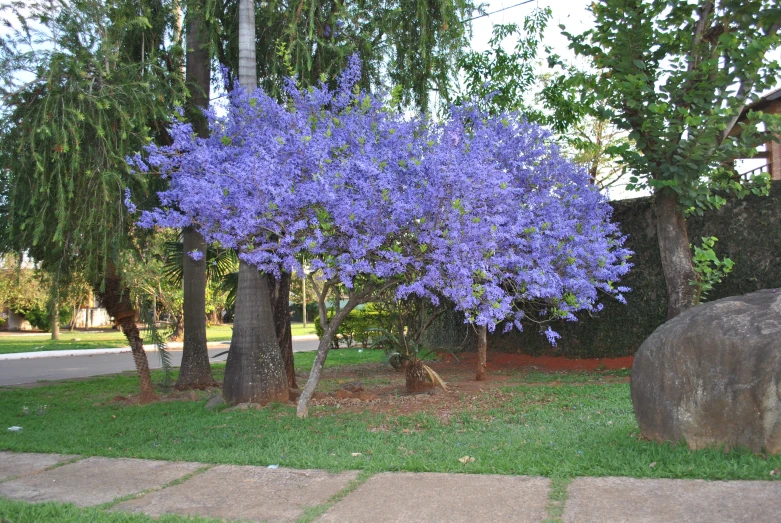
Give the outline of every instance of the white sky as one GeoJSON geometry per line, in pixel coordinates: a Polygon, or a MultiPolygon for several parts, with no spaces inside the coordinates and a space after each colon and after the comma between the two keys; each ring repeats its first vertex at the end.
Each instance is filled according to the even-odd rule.
{"type": "MultiPolygon", "coordinates": [[[[487,49],[493,25],[511,23],[522,24],[525,17],[536,8],[551,7],[552,16],[543,39],[543,44],[552,47],[553,51],[571,63],[580,65],[573,52],[568,49],[568,40],[561,32],[559,25],[564,25],[567,31],[574,34],[579,34],[593,27],[593,16],[587,9],[592,0],[540,0],[515,7],[472,21],[473,36],[471,42],[473,49],[477,51],[483,51],[487,49]]],[[[485,4],[485,11],[489,13],[518,4],[523,0],[488,0],[485,4]]],[[[744,172],[766,164],[765,159],[750,159],[736,161],[737,172],[744,172]]],[[[612,189],[610,198],[629,198],[641,196],[638,192],[629,192],[612,189]]],[[[781,59],[781,49],[775,53],[775,59],[781,59]]]]}
{"type": "MultiPolygon", "coordinates": [[[[586,0],[538,0],[472,21],[473,34],[472,45],[475,50],[481,51],[487,49],[493,25],[498,24],[515,23],[522,24],[525,17],[537,7],[541,8],[550,7],[552,11],[552,17],[544,38],[544,43],[553,47],[555,52],[563,56],[574,57],[567,49],[568,43],[558,26],[564,24],[568,31],[578,34],[592,27],[592,17],[587,8],[591,2],[586,0]]],[[[485,3],[486,7],[485,11],[490,13],[517,4],[523,0],[490,0],[485,3]]]]}

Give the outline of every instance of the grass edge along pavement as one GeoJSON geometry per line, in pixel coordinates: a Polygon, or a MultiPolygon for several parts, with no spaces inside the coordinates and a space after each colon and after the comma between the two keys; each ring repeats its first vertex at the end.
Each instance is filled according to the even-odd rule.
{"type": "MultiPolygon", "coordinates": [[[[31,452],[54,452],[86,456],[131,457],[217,464],[255,465],[321,469],[336,472],[341,470],[486,473],[570,478],[580,476],[622,476],[642,478],[678,478],[778,480],[770,472],[781,467],[781,456],[754,455],[746,451],[710,449],[692,452],[683,445],[649,443],[639,436],[630,401],[628,383],[616,372],[574,373],[542,373],[538,371],[504,371],[501,385],[478,393],[445,392],[428,412],[424,403],[437,400],[437,396],[386,395],[380,403],[334,403],[314,407],[310,419],[298,420],[291,405],[274,404],[262,410],[232,411],[203,409],[209,392],[198,393],[198,401],[162,401],[145,406],[131,405],[122,400],[136,392],[134,375],[106,376],[77,382],[46,385],[32,389],[8,388],[0,390],[0,421],[24,427],[21,432],[0,431],[0,450],[31,452]],[[422,408],[394,414],[396,404],[422,408]],[[464,455],[474,457],[474,461],[460,462],[464,455]]],[[[342,349],[326,362],[331,367],[339,366],[350,373],[326,379],[323,385],[336,388],[358,371],[368,389],[390,372],[382,363],[354,363],[384,356],[380,353],[342,349]]],[[[301,368],[308,364],[297,356],[301,368]]],[[[217,376],[223,368],[215,366],[217,376]]]]}
{"type": "MultiPolygon", "coordinates": [[[[121,332],[106,328],[83,331],[61,331],[59,340],[50,340],[50,333],[14,332],[0,332],[0,355],[30,352],[38,352],[42,353],[63,350],[88,350],[114,348],[129,348],[127,340],[121,332]]],[[[207,327],[207,342],[219,342],[230,341],[232,334],[231,324],[225,324],[207,327]]],[[[315,330],[314,324],[309,324],[305,330],[300,322],[291,324],[293,337],[315,335],[315,330]]],[[[148,337],[147,332],[142,328],[142,338],[148,337]]]]}
{"type": "Polygon", "coordinates": [[[353,492],[376,473],[363,470],[359,473],[358,477],[350,481],[348,485],[324,503],[312,506],[306,508],[303,514],[297,521],[297,523],[310,523],[323,514],[334,505],[343,499],[349,494],[353,492]]]}
{"type": "Polygon", "coordinates": [[[568,488],[571,483],[573,478],[567,477],[551,477],[550,480],[551,481],[547,506],[546,505],[547,518],[543,520],[543,523],[561,523],[568,496],[568,488]]]}
{"type": "Polygon", "coordinates": [[[95,507],[80,507],[75,504],[55,502],[31,503],[0,498],[0,520],[4,523],[33,523],[46,522],[69,523],[80,523],[87,521],[95,523],[222,523],[224,520],[198,516],[191,516],[168,514],[156,517],[139,514],[120,512],[111,512],[95,507]]]}

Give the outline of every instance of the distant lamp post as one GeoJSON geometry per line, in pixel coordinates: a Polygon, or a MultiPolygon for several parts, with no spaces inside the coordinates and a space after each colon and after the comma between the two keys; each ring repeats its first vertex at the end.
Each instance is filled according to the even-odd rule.
{"type": "Polygon", "coordinates": [[[302,264],[302,316],[303,328],[306,329],[307,325],[307,309],[306,288],[306,284],[307,268],[304,260],[302,264]]]}

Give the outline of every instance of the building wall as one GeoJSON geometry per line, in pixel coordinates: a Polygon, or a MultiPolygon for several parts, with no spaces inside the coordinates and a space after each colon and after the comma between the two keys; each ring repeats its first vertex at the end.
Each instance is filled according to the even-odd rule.
{"type": "Polygon", "coordinates": [[[111,318],[104,308],[91,307],[93,308],[83,308],[79,309],[76,318],[76,328],[93,328],[109,326],[113,324],[111,318]]]}
{"type": "Polygon", "coordinates": [[[7,330],[12,331],[25,331],[32,330],[32,327],[28,321],[18,314],[12,311],[6,311],[8,315],[6,319],[7,330]]]}

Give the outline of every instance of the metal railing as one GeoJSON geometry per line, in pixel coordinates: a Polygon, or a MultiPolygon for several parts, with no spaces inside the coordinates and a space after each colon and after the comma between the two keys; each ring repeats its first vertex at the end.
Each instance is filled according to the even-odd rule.
{"type": "Polygon", "coordinates": [[[750,181],[753,177],[762,173],[771,173],[772,163],[767,164],[753,169],[740,174],[739,176],[742,180],[746,181],[750,181]]]}

